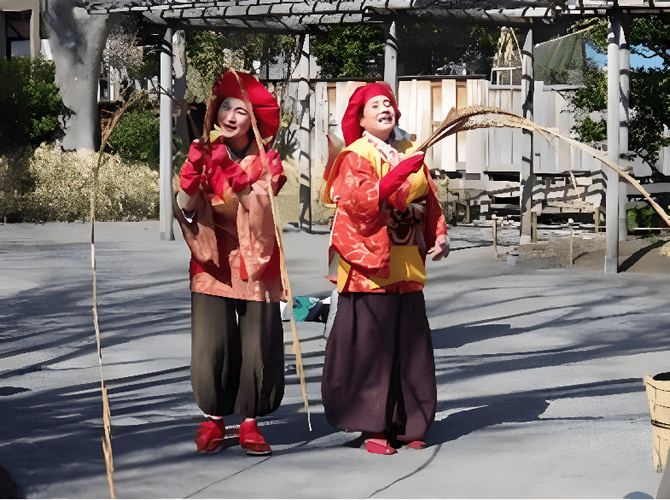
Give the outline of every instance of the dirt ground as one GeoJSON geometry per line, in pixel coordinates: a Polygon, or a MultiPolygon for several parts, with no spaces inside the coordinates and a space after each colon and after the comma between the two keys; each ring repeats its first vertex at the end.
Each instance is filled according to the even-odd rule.
{"type": "MultiPolygon", "coordinates": [[[[296,162],[290,158],[282,160],[287,177],[287,181],[276,198],[276,205],[279,212],[279,216],[282,223],[298,222],[300,216],[299,195],[299,180],[297,166],[296,162]]],[[[318,225],[327,225],[334,211],[326,207],[321,203],[320,199],[315,199],[312,208],[312,223],[318,225]]],[[[317,192],[321,184],[321,179],[312,179],[316,187],[317,192]]],[[[303,215],[304,220],[308,220],[308,214],[303,215]]]]}
{"type": "MultiPolygon", "coordinates": [[[[661,234],[645,238],[633,235],[629,235],[626,241],[620,242],[619,249],[619,272],[630,272],[656,274],[670,274],[670,234],[661,234]]],[[[533,244],[518,246],[519,262],[523,265],[535,266],[540,268],[559,267],[566,267],[570,265],[570,235],[561,235],[551,237],[547,240],[533,244]]],[[[602,271],[604,267],[605,255],[605,234],[589,234],[572,237],[572,246],[573,266],[579,268],[591,271],[602,271]]]]}

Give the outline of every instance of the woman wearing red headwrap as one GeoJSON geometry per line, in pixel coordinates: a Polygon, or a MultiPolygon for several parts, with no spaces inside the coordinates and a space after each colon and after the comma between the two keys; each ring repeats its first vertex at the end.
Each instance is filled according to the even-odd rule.
{"type": "Polygon", "coordinates": [[[371,453],[392,454],[403,444],[416,448],[424,447],[424,435],[434,419],[436,407],[436,384],[433,351],[422,289],[425,284],[425,257],[432,252],[434,261],[447,256],[449,251],[446,225],[421,153],[413,153],[412,145],[407,141],[395,141],[394,128],[400,115],[391,87],[384,83],[373,83],[358,88],[352,95],[342,121],[342,129],[346,146],[325,174],[326,186],[324,201],[337,207],[332,225],[331,250],[339,261],[337,283],[339,294],[336,314],[326,348],[322,387],[325,415],[332,426],[348,431],[362,431],[367,435],[366,448],[371,453]]]}
{"type": "Polygon", "coordinates": [[[246,418],[239,428],[240,444],[251,454],[269,454],[272,450],[261,434],[255,419],[275,411],[280,405],[284,392],[283,329],[278,302],[286,300],[280,277],[280,254],[275,236],[269,188],[276,195],[286,180],[277,151],[267,151],[265,164],[252,130],[252,119],[255,119],[264,146],[271,145],[279,128],[279,107],[275,98],[252,75],[228,70],[214,83],[212,113],[206,117],[205,129],[212,133],[191,144],[188,159],[180,171],[176,214],[191,252],[190,269],[192,304],[191,382],[197,404],[209,419],[201,424],[196,436],[197,451],[215,452],[222,449],[225,432],[223,416],[236,414],[246,418]]]}

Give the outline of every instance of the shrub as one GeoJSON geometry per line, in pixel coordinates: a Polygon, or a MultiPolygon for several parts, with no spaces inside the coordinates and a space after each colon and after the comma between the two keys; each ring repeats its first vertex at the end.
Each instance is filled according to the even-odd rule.
{"type": "MultiPolygon", "coordinates": [[[[91,151],[71,152],[62,152],[59,148],[52,145],[43,145],[35,150],[29,165],[29,173],[34,182],[34,188],[20,198],[20,222],[38,222],[88,220],[90,213],[90,196],[93,179],[93,168],[98,156],[91,151]]],[[[158,217],[159,195],[158,173],[150,169],[144,164],[126,161],[118,155],[105,155],[105,160],[100,169],[95,218],[101,221],[131,221],[158,217]]]]}
{"type": "Polygon", "coordinates": [[[28,145],[22,148],[14,148],[0,158],[0,217],[6,217],[9,222],[15,222],[20,221],[23,208],[25,195],[35,188],[35,181],[30,171],[30,160],[34,149],[28,145]]]}
{"type": "Polygon", "coordinates": [[[643,205],[630,203],[626,208],[627,227],[630,232],[635,228],[653,228],[666,227],[667,225],[653,207],[645,203],[643,205]]]}
{"type": "Polygon", "coordinates": [[[28,144],[38,144],[59,128],[58,117],[64,107],[55,82],[55,66],[53,61],[48,61],[39,55],[34,58],[16,56],[9,59],[0,59],[0,117],[0,146],[4,150],[28,144]]]}
{"type": "Polygon", "coordinates": [[[117,152],[126,160],[137,162],[147,162],[151,169],[159,170],[160,138],[160,121],[159,114],[153,109],[134,109],[125,112],[122,118],[116,126],[108,141],[109,149],[106,151],[117,152]]]}

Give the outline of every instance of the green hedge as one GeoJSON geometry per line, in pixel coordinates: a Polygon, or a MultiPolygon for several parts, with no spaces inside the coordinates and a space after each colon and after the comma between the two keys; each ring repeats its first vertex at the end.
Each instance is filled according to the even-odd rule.
{"type": "Polygon", "coordinates": [[[129,161],[146,162],[152,169],[159,170],[160,136],[160,122],[159,113],[153,109],[134,109],[124,113],[108,140],[108,152],[117,152],[125,159],[129,161]]]}
{"type": "Polygon", "coordinates": [[[628,231],[632,231],[635,228],[663,228],[667,226],[661,217],[652,206],[645,203],[644,205],[631,203],[627,205],[626,210],[627,225],[628,231]]]}
{"type": "Polygon", "coordinates": [[[40,55],[34,58],[15,56],[10,59],[0,59],[0,118],[0,146],[3,150],[19,148],[27,144],[38,144],[59,128],[58,118],[64,106],[55,82],[55,66],[53,61],[48,61],[40,55]]]}

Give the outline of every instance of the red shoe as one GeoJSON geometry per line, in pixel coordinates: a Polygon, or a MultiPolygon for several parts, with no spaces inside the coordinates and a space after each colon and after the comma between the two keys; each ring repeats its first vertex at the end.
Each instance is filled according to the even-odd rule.
{"type": "Polygon", "coordinates": [[[244,421],[239,428],[239,435],[240,445],[246,450],[248,455],[270,455],[272,452],[270,447],[262,435],[258,427],[255,418],[254,420],[244,421]]]}
{"type": "Polygon", "coordinates": [[[397,450],[390,445],[388,440],[376,438],[366,439],[366,449],[369,453],[385,455],[389,455],[397,453],[397,450]]]}
{"type": "Polygon", "coordinates": [[[209,420],[201,423],[197,431],[195,440],[197,448],[197,451],[202,451],[211,453],[215,453],[221,450],[224,445],[225,431],[225,427],[223,419],[216,419],[214,420],[209,420]]]}
{"type": "Polygon", "coordinates": [[[422,441],[418,440],[416,440],[409,442],[405,443],[406,446],[413,449],[424,449],[426,445],[426,443],[422,441]]]}

